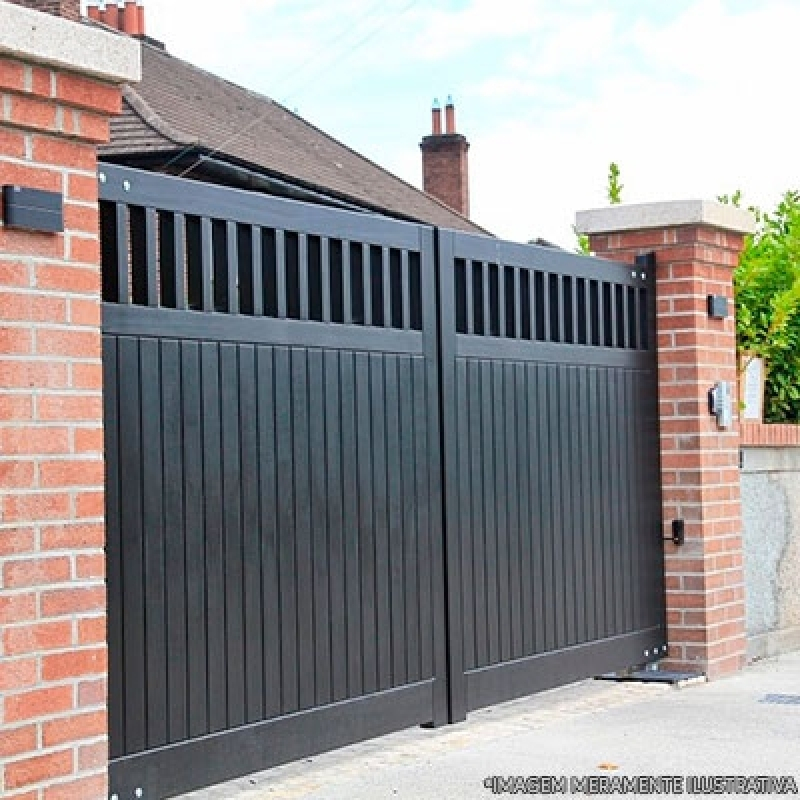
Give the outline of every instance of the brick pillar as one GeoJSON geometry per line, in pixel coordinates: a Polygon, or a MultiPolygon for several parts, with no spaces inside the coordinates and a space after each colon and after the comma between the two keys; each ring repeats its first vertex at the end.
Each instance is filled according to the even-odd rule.
{"type": "Polygon", "coordinates": [[[743,667],[746,649],[741,505],[740,507],[738,410],[734,399],[734,423],[728,430],[720,430],[708,408],[708,390],[718,381],[729,381],[735,393],[736,381],[735,333],[732,279],[746,233],[753,232],[754,220],[746,211],[718,204],[697,201],[614,207],[577,214],[578,230],[589,234],[591,249],[599,256],[631,263],[641,253],[656,252],[658,357],[664,532],[668,536],[673,519],[685,519],[686,543],[680,547],[665,542],[666,595],[669,650],[669,667],[704,673],[711,678],[743,667]],[[729,313],[725,319],[713,319],[708,314],[708,295],[727,297],[729,313]]]}
{"type": "Polygon", "coordinates": [[[108,117],[120,109],[120,83],[139,78],[139,50],[133,40],[0,1],[0,184],[54,191],[63,197],[64,233],[46,233],[9,227],[0,208],[0,795],[7,800],[98,800],[107,796],[106,605],[104,578],[104,489],[100,290],[96,160],[96,145],[108,138],[108,117]]]}

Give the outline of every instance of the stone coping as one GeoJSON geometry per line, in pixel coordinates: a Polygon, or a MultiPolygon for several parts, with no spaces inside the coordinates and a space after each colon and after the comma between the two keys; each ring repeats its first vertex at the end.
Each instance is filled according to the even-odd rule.
{"type": "Polygon", "coordinates": [[[87,75],[116,84],[135,82],[141,79],[141,58],[139,42],[129,37],[120,35],[95,27],[26,8],[0,0],[0,54],[24,61],[30,61],[87,75]]]}
{"type": "Polygon", "coordinates": [[[694,225],[705,225],[733,232],[748,234],[756,232],[756,222],[752,213],[741,208],[712,201],[700,200],[678,201],[615,205],[604,208],[576,212],[576,228],[579,233],[588,234],[616,233],[626,231],[694,225]]]}

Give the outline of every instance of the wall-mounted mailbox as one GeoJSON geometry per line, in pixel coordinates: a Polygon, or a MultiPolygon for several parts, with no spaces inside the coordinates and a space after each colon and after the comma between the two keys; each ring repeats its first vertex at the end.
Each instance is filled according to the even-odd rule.
{"type": "Polygon", "coordinates": [[[3,186],[2,190],[3,210],[3,224],[7,227],[42,232],[57,233],[64,231],[63,212],[63,198],[61,193],[27,188],[16,186],[3,186]]]}

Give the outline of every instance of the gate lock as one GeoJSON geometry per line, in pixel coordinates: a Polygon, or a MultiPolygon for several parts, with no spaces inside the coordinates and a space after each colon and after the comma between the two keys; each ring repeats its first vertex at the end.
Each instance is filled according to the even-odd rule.
{"type": "Polygon", "coordinates": [[[672,520],[671,526],[672,532],[671,536],[664,537],[664,541],[670,541],[676,546],[681,546],[685,544],[685,523],[684,519],[681,518],[672,520]]]}

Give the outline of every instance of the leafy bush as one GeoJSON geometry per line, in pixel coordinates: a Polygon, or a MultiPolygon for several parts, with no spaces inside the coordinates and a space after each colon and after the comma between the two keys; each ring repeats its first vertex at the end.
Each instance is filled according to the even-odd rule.
{"type": "MultiPolygon", "coordinates": [[[[762,213],[754,209],[758,223],[758,230],[754,237],[749,237],[734,276],[737,336],[737,348],[740,354],[751,353],[764,359],[767,367],[764,415],[765,421],[800,423],[800,192],[786,192],[774,213],[762,213]]],[[[718,199],[739,206],[741,195],[737,192],[732,196],[718,199]]]]}

